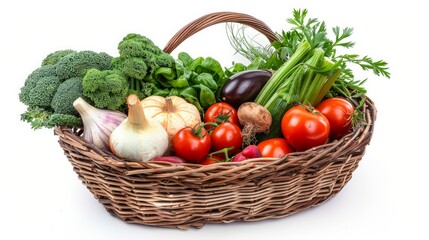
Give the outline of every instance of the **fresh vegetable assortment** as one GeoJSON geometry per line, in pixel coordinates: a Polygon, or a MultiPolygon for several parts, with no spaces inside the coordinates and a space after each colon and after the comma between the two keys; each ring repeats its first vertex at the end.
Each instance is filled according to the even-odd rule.
{"type": "Polygon", "coordinates": [[[287,20],[292,27],[278,34],[278,39],[265,48],[244,34],[243,28],[237,30],[227,24],[228,36],[234,49],[252,62],[248,66],[238,62],[225,69],[215,58],[207,57],[192,58],[187,52],[180,52],[176,58],[162,50],[147,37],[133,33],[126,35],[118,45],[118,56],[90,51],[60,50],[50,54],[43,60],[41,65],[28,76],[19,94],[19,100],[29,108],[20,117],[35,129],[61,126],[84,128],[82,139],[103,150],[130,161],[160,161],[175,164],[188,163],[206,165],[224,162],[239,162],[260,158],[281,158],[294,151],[305,151],[343,137],[352,131],[353,127],[366,123],[360,113],[361,99],[365,98],[364,80],[356,80],[349,64],[356,64],[364,70],[372,70],[374,74],[390,77],[386,61],[374,61],[371,57],[350,53],[340,54],[339,48],[345,51],[353,47],[354,43],[347,40],[352,34],[353,28],[333,28],[334,39],[329,38],[326,24],[314,18],[307,18],[307,10],[293,10],[293,17],[287,20]]]}

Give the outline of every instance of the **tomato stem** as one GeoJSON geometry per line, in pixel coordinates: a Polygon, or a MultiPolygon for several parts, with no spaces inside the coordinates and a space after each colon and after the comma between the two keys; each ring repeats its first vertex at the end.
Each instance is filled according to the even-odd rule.
{"type": "Polygon", "coordinates": [[[209,157],[212,157],[212,155],[221,154],[223,153],[225,157],[225,162],[229,162],[231,161],[231,157],[230,159],[228,152],[234,149],[234,147],[230,147],[228,148],[224,148],[220,150],[213,152],[209,154],[209,157]]]}
{"type": "Polygon", "coordinates": [[[199,122],[201,123],[197,123],[193,128],[192,126],[192,131],[193,135],[199,138],[201,138],[205,136],[205,135],[209,133],[205,130],[204,131],[201,129],[205,129],[205,126],[209,126],[208,125],[216,127],[218,126],[218,124],[210,122],[205,123],[199,122]]]}
{"type": "Polygon", "coordinates": [[[230,109],[225,113],[224,114],[224,109],[222,109],[220,113],[215,118],[217,124],[219,124],[223,123],[228,122],[228,118],[231,116],[231,112],[234,110],[232,108],[230,109]]]}

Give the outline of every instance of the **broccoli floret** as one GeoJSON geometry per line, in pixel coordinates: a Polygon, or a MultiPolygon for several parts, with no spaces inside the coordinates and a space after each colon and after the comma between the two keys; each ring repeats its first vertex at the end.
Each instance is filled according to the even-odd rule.
{"type": "Polygon", "coordinates": [[[128,90],[128,82],[124,76],[119,72],[115,70],[107,70],[101,71],[97,69],[90,69],[84,77],[82,82],[83,90],[83,95],[87,97],[94,102],[95,106],[99,108],[107,108],[112,110],[116,110],[120,108],[125,102],[128,90]]]}
{"type": "Polygon", "coordinates": [[[120,70],[125,76],[141,80],[142,79],[147,75],[148,68],[144,60],[140,58],[134,57],[124,58],[126,57],[117,57],[119,58],[114,58],[112,61],[112,66],[116,69],[120,70]]]}
{"type": "Polygon", "coordinates": [[[144,45],[140,42],[139,42],[132,40],[124,40],[122,41],[121,41],[118,47],[120,55],[120,56],[127,57],[137,57],[145,59],[149,59],[156,58],[156,49],[154,49],[152,45],[144,45]]]}
{"type": "Polygon", "coordinates": [[[19,98],[21,102],[27,105],[30,105],[31,101],[29,95],[31,90],[35,87],[37,82],[41,79],[45,78],[46,77],[50,77],[55,76],[55,66],[51,65],[47,65],[38,68],[31,73],[27,78],[25,81],[24,86],[20,89],[19,98]]]}
{"type": "Polygon", "coordinates": [[[82,119],[76,116],[67,114],[59,114],[55,113],[51,115],[48,122],[47,122],[45,127],[52,128],[52,127],[61,126],[75,127],[79,127],[83,126],[82,119]]]}
{"type": "Polygon", "coordinates": [[[175,65],[175,60],[171,55],[166,53],[161,53],[157,58],[155,62],[159,67],[166,67],[174,69],[175,65]]]}
{"type": "Polygon", "coordinates": [[[73,106],[73,102],[78,98],[82,96],[83,92],[82,84],[83,78],[79,77],[75,77],[67,80],[60,84],[53,98],[52,99],[51,106],[55,113],[59,114],[63,114],[78,115],[78,113],[73,106]]]}
{"type": "Polygon", "coordinates": [[[144,36],[137,34],[131,33],[124,37],[122,41],[118,44],[118,49],[121,56],[128,56],[135,57],[150,58],[156,55],[163,53],[163,51],[157,46],[148,38],[144,36]]]}
{"type": "Polygon", "coordinates": [[[147,37],[137,34],[128,34],[118,45],[120,56],[112,60],[112,67],[122,72],[127,77],[141,80],[155,73],[156,69],[160,67],[169,67],[173,68],[175,64],[174,58],[170,55],[164,52],[149,39],[147,37]]]}
{"type": "Polygon", "coordinates": [[[79,52],[71,53],[66,55],[59,60],[56,65],[56,73],[58,77],[62,80],[68,79],[72,77],[83,77],[89,69],[94,68],[101,70],[105,70],[109,69],[112,58],[111,56],[104,52],[98,53],[91,51],[81,51],[79,52]]]}
{"type": "Polygon", "coordinates": [[[71,53],[75,53],[76,51],[69,49],[65,49],[67,50],[59,50],[52,53],[47,56],[42,62],[42,66],[48,65],[52,65],[57,63],[61,58],[71,53]]]}
{"type": "Polygon", "coordinates": [[[52,99],[56,92],[61,82],[59,78],[55,76],[49,76],[51,77],[47,77],[40,79],[30,91],[29,94],[29,106],[50,107],[52,99]]]}
{"type": "Polygon", "coordinates": [[[51,128],[56,126],[60,126],[81,127],[82,125],[82,120],[78,117],[72,115],[64,114],[52,114],[52,112],[39,107],[29,107],[25,113],[21,114],[21,119],[22,121],[30,123],[32,129],[51,128]]]}

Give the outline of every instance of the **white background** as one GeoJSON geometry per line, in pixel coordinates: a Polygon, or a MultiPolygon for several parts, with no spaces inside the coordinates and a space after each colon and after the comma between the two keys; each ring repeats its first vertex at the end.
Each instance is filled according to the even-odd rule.
{"type": "MultiPolygon", "coordinates": [[[[428,14],[421,0],[399,1],[277,1],[226,1],[222,0],[210,1],[88,1],[15,1],[2,1],[0,8],[1,86],[1,131],[5,139],[1,145],[0,184],[0,199],[1,239],[224,239],[362,239],[366,237],[428,239],[428,182],[429,160],[426,152],[428,140],[427,96],[428,14]],[[288,30],[285,19],[291,16],[292,8],[308,8],[310,16],[325,20],[328,26],[354,27],[353,40],[357,43],[353,52],[388,61],[392,75],[390,80],[367,73],[359,74],[369,78],[366,84],[368,94],[376,103],[378,116],[372,142],[352,179],[338,195],[320,206],[282,219],[248,223],[218,224],[206,225],[203,229],[177,230],[127,224],[109,215],[77,178],[51,130],[32,131],[29,125],[20,121],[18,116],[26,109],[18,100],[18,92],[28,74],[40,65],[42,59],[50,52],[61,49],[104,51],[115,56],[117,43],[128,33],[136,32],[147,36],[162,48],[174,33],[187,23],[205,14],[217,11],[235,11],[250,14],[262,20],[275,31],[288,30]]],[[[174,57],[180,51],[187,51],[193,56],[213,56],[225,66],[238,59],[228,42],[223,24],[209,28],[190,38],[172,53],[174,57]]]]}

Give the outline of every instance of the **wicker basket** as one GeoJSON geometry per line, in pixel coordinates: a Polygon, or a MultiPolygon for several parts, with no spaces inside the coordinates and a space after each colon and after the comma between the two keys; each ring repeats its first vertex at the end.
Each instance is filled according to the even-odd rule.
{"type": "MultiPolygon", "coordinates": [[[[165,162],[126,162],[89,144],[79,137],[82,133],[83,129],[59,127],[55,128],[55,134],[59,136],[59,143],[80,179],[93,195],[110,213],[127,222],[162,227],[175,227],[185,229],[191,227],[199,228],[208,223],[243,221],[256,221],[274,218],[280,218],[320,204],[338,193],[350,179],[359,162],[363,158],[365,147],[370,143],[376,116],[376,110],[372,101],[367,97],[362,109],[367,123],[341,139],[306,151],[293,153],[279,159],[255,159],[239,163],[229,162],[205,166],[194,164],[173,164],[165,162]]],[[[164,50],[170,52],[189,36],[208,26],[223,22],[239,22],[252,27],[264,34],[272,42],[277,36],[262,22],[248,15],[228,12],[219,12],[204,16],[192,22],[179,31],[166,46],[164,50]]]]}

